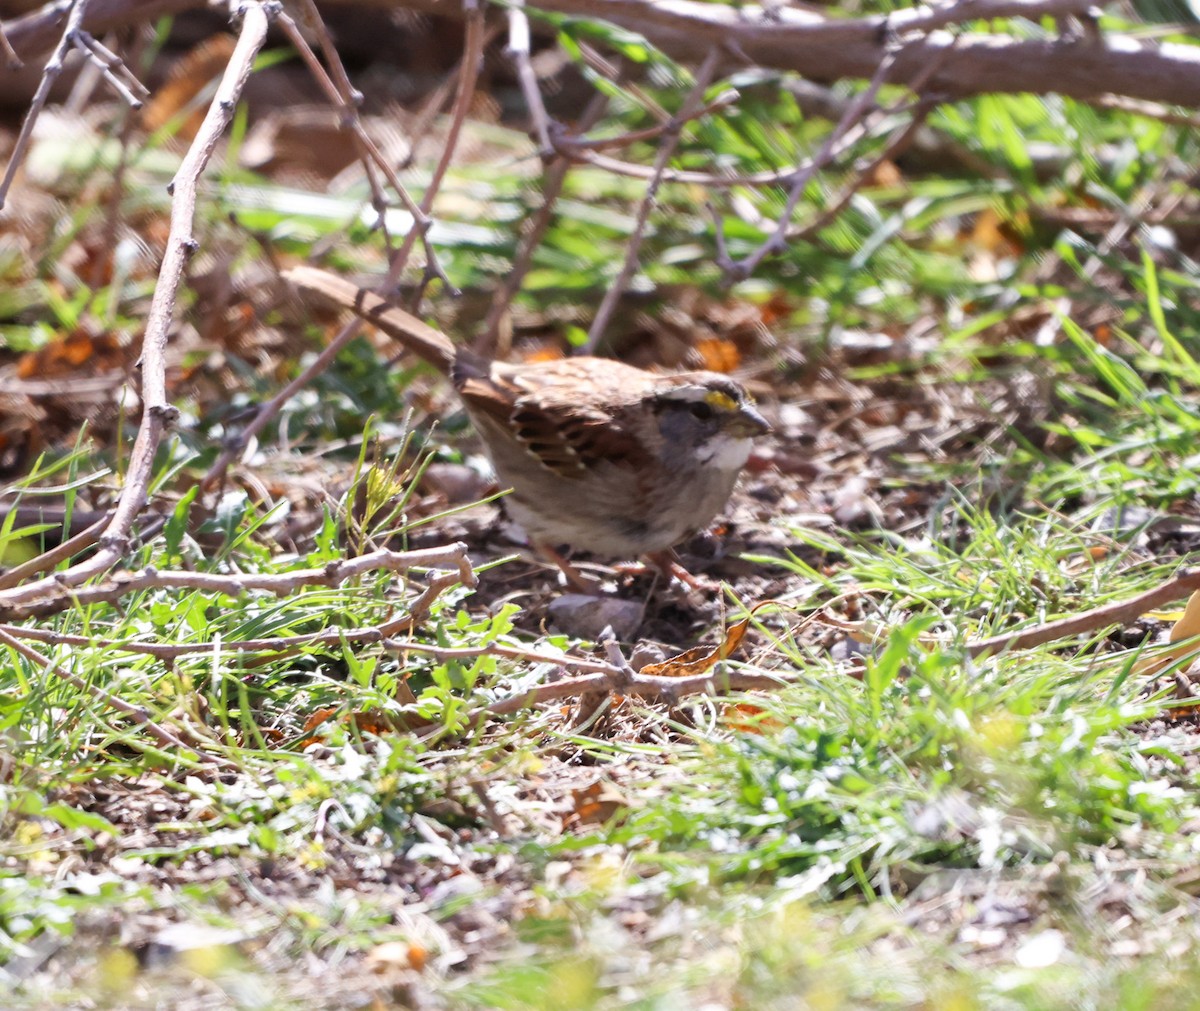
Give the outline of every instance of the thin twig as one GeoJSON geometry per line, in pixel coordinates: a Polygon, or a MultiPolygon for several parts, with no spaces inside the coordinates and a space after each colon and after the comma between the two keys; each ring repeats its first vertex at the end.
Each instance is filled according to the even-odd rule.
{"type": "Polygon", "coordinates": [[[788,229],[786,238],[789,243],[805,240],[820,232],[834,221],[854,196],[875,173],[883,163],[895,157],[906,148],[938,103],[932,100],[920,102],[907,123],[897,128],[876,156],[857,170],[854,177],[815,219],[802,226],[788,229]]]}
{"type": "MultiPolygon", "coordinates": [[[[812,173],[815,158],[785,168],[747,174],[720,174],[695,170],[668,168],[661,173],[662,182],[696,185],[717,189],[728,189],[737,187],[760,188],[793,184],[797,179],[812,173]]],[[[629,162],[604,155],[586,146],[576,146],[571,138],[560,138],[556,131],[552,130],[551,135],[557,151],[571,161],[588,165],[613,174],[650,181],[655,175],[654,167],[629,162]]],[[[848,132],[836,144],[827,158],[832,164],[861,141],[868,131],[863,125],[848,132]]]]}
{"type": "MultiPolygon", "coordinates": [[[[416,203],[401,181],[395,167],[388,162],[363,126],[357,110],[362,95],[353,89],[335,48],[311,0],[302,0],[302,15],[306,28],[316,34],[327,62],[333,69],[333,79],[325,70],[294,21],[286,15],[280,18],[281,27],[330,101],[340,109],[368,172],[369,183],[374,181],[369,165],[374,164],[383,175],[415,222],[400,250],[392,255],[389,272],[383,286],[390,289],[398,282],[417,239],[422,242],[426,260],[425,277],[439,277],[450,291],[454,290],[440,263],[429,237],[432,221],[430,213],[444,175],[457,146],[458,137],[472,99],[484,48],[495,34],[493,30],[484,31],[483,12],[475,0],[464,0],[467,22],[463,56],[459,64],[455,104],[451,117],[451,124],[434,177],[427,186],[421,202],[416,203]]],[[[373,203],[381,222],[385,219],[387,203],[377,185],[372,184],[373,203]]],[[[351,323],[356,333],[359,324],[351,323]]]]}
{"type": "MultiPolygon", "coordinates": [[[[568,152],[597,151],[628,146],[657,139],[671,128],[671,122],[609,137],[591,138],[562,133],[561,125],[555,124],[558,128],[554,143],[555,150],[568,152]]],[[[741,94],[735,89],[731,88],[722,92],[711,101],[697,108],[686,119],[680,111],[678,118],[680,124],[694,120],[698,120],[714,113],[723,111],[738,103],[741,94]]]]}
{"type": "Polygon", "coordinates": [[[227,574],[148,569],[121,573],[104,583],[58,592],[43,600],[35,600],[15,605],[0,605],[0,618],[11,621],[58,612],[66,607],[113,602],[133,592],[149,589],[188,589],[237,596],[249,591],[267,592],[282,596],[296,591],[306,585],[332,586],[375,570],[402,571],[452,562],[456,567],[457,579],[470,588],[476,585],[475,577],[465,553],[465,545],[455,543],[445,547],[398,553],[383,548],[358,557],[333,562],[322,568],[263,574],[227,574]]]}
{"type": "Polygon", "coordinates": [[[18,70],[24,65],[19,56],[13,48],[2,25],[0,25],[0,55],[4,56],[8,70],[18,70]]]}
{"type": "MultiPolygon", "coordinates": [[[[111,265],[113,269],[113,286],[110,292],[109,319],[115,318],[125,281],[117,261],[117,249],[121,209],[125,186],[125,178],[129,168],[132,142],[137,125],[137,119],[130,108],[123,110],[118,133],[118,158],[112,172],[101,245],[104,255],[97,257],[93,270],[92,287],[98,290],[103,286],[105,269],[111,265]]],[[[131,48],[140,57],[145,37],[140,32],[135,34],[131,48]]]]}
{"type": "Polygon", "coordinates": [[[53,85],[64,68],[66,56],[75,43],[76,36],[82,29],[88,0],[73,0],[61,38],[45,66],[37,88],[15,143],[3,178],[0,182],[0,210],[4,207],[10,189],[18,171],[25,158],[35,124],[44,108],[53,85]]]}
{"type": "Polygon", "coordinates": [[[623,62],[610,60],[588,43],[580,40],[580,49],[585,65],[599,76],[604,78],[625,94],[636,99],[646,112],[661,124],[667,124],[672,118],[671,114],[655,97],[634,81],[625,73],[623,62]]]}
{"type": "Polygon", "coordinates": [[[4,630],[0,630],[0,642],[12,649],[48,673],[52,674],[110,707],[128,716],[148,733],[164,748],[192,753],[202,762],[228,767],[236,767],[236,763],[203,751],[179,738],[151,719],[145,709],[134,705],[81,678],[45,657],[4,630]]]}
{"type": "Polygon", "coordinates": [[[129,69],[124,60],[86,32],[78,31],[73,41],[74,47],[99,68],[102,76],[131,109],[140,109],[151,93],[129,69]]]}
{"type": "Polygon", "coordinates": [[[619,673],[612,663],[561,653],[544,653],[527,648],[506,646],[493,643],[475,647],[446,647],[406,640],[389,639],[384,642],[384,647],[393,652],[414,652],[444,661],[478,658],[484,656],[493,656],[533,663],[549,663],[569,669],[596,672],[612,675],[619,673]]]}
{"type": "MultiPolygon", "coordinates": [[[[814,222],[797,231],[790,223],[797,201],[807,183],[805,176],[798,176],[793,184],[786,207],[777,222],[774,232],[758,250],[742,261],[732,262],[726,254],[722,235],[718,243],[719,261],[728,281],[750,276],[764,258],[772,252],[781,251],[789,242],[813,233],[832,221],[872,172],[888,158],[908,144],[938,102],[931,99],[919,97],[915,104],[909,104],[903,111],[910,115],[908,122],[894,131],[879,155],[858,173],[857,177],[814,222]]],[[[866,101],[873,102],[879,87],[886,78],[889,67],[882,66],[865,92],[848,105],[841,119],[821,151],[812,161],[813,172],[831,159],[839,137],[843,142],[853,126],[866,130],[866,101]]],[[[931,61],[908,85],[909,90],[919,95],[953,49],[953,45],[946,49],[939,59],[931,61]]],[[[880,113],[885,118],[902,111],[903,99],[880,113]]],[[[721,231],[721,221],[715,218],[717,233],[721,231]]]]}
{"type": "Polygon", "coordinates": [[[663,129],[663,139],[656,156],[653,175],[639,207],[634,229],[628,241],[625,259],[620,272],[606,293],[590,326],[587,339],[580,351],[590,354],[594,352],[622,295],[638,269],[640,250],[650,215],[655,206],[664,171],[682,136],[683,125],[702,104],[704,93],[711,81],[721,56],[720,47],[714,47],[696,73],[693,86],[684,99],[678,116],[672,118],[663,129]]]}
{"type": "Polygon", "coordinates": [[[344,348],[358,335],[361,325],[357,317],[346,325],[302,371],[259,408],[254,418],[226,442],[225,446],[199,482],[201,491],[209,491],[223,480],[230,465],[241,456],[245,448],[294,396],[330,367],[344,348]]]}
{"type": "MultiPolygon", "coordinates": [[[[290,6],[295,12],[299,23],[310,36],[316,39],[333,79],[335,93],[352,108],[357,109],[361,103],[363,96],[353,85],[346,71],[340,55],[320,13],[313,0],[292,0],[290,6]]],[[[297,47],[307,64],[308,58],[302,50],[308,48],[306,43],[303,48],[297,47]]],[[[285,33],[292,35],[285,25],[285,33]]]]}
{"type": "MultiPolygon", "coordinates": [[[[466,28],[459,82],[450,116],[450,122],[442,152],[423,194],[420,209],[427,219],[455,154],[460,136],[473,100],[486,44],[484,10],[476,0],[462,0],[466,14],[466,28]]],[[[409,232],[387,274],[385,283],[389,289],[398,282],[416,237],[414,232],[409,232]]],[[[426,261],[426,279],[434,272],[449,288],[453,289],[448,278],[435,262],[426,261]]]]}
{"type": "Polygon", "coordinates": [[[414,233],[424,241],[426,256],[436,263],[436,255],[426,237],[433,222],[406,189],[395,170],[366,131],[358,114],[358,103],[361,96],[349,86],[344,69],[339,68],[335,73],[336,82],[325,69],[292,18],[285,14],[278,19],[280,28],[301,57],[310,73],[331,103],[338,107],[361,157],[374,164],[380,170],[408,213],[414,218],[414,224],[410,234],[414,233]]]}
{"type": "Polygon", "coordinates": [[[871,111],[875,98],[886,79],[895,61],[895,53],[886,56],[881,62],[867,88],[850,103],[838,124],[825,140],[817,154],[809,163],[806,171],[799,173],[792,182],[785,205],[770,236],[752,253],[740,261],[727,260],[717,263],[728,280],[742,280],[752,275],[766,257],[786,248],[788,228],[800,197],[818,170],[831,162],[838,144],[852,128],[860,126],[871,111]]]}
{"type": "MultiPolygon", "coordinates": [[[[401,246],[392,258],[383,286],[385,290],[395,285],[402,274],[417,238],[424,243],[427,277],[430,269],[449,285],[427,236],[432,220],[429,213],[454,153],[473,94],[484,44],[482,12],[476,7],[474,16],[468,18],[464,51],[450,129],[437,167],[420,203],[414,202],[394,170],[365,131],[357,115],[354,93],[350,92],[344,71],[339,69],[336,79],[347,82],[340,87],[324,70],[293,20],[286,16],[280,18],[280,25],[332,102],[339,106],[348,118],[348,126],[365,158],[381,170],[412,216],[414,223],[401,246]]],[[[228,468],[244,449],[297,393],[328,368],[341,352],[360,333],[362,322],[356,318],[348,322],[311,364],[259,409],[255,417],[221,453],[201,480],[201,487],[207,491],[220,481],[228,468]]]]}
{"type": "Polygon", "coordinates": [[[193,233],[198,182],[223,132],[231,120],[255,59],[267,36],[270,5],[249,1],[241,7],[242,26],[233,54],[196,135],[168,189],[172,196],[169,234],[146,324],[141,357],[143,413],[130,457],[125,482],[111,519],[99,539],[99,549],[89,558],[51,577],[0,591],[0,610],[52,596],[66,599],[70,587],[78,586],[121,562],[136,518],[145,506],[155,466],[155,456],[163,436],[178,416],[178,410],[167,401],[165,352],[176,300],[186,265],[197,246],[193,233]]]}
{"type": "Polygon", "coordinates": [[[77,553],[93,545],[98,537],[110,522],[112,513],[110,512],[75,535],[37,556],[0,574],[0,590],[15,586],[32,576],[45,572],[77,553]]]}
{"type": "Polygon", "coordinates": [[[612,690],[614,677],[622,682],[620,692],[625,695],[661,699],[672,704],[689,695],[749,691],[778,690],[795,683],[798,679],[743,670],[733,670],[674,678],[636,674],[630,677],[610,664],[610,669],[597,673],[545,683],[523,692],[517,692],[491,703],[471,716],[475,719],[487,715],[509,715],[537,704],[591,692],[612,690]]]}
{"type": "MultiPolygon", "coordinates": [[[[404,631],[411,631],[427,617],[433,602],[446,590],[459,585],[475,587],[476,578],[461,544],[456,544],[428,553],[402,552],[417,568],[440,561],[455,566],[451,572],[432,570],[425,589],[409,602],[405,615],[367,627],[271,638],[211,641],[174,645],[128,640],[101,639],[15,625],[0,625],[0,629],[16,638],[29,639],[55,645],[107,649],[155,657],[162,660],[173,660],[190,655],[265,653],[276,655],[296,652],[305,647],[335,646],[343,642],[366,644],[378,642],[404,631]]],[[[305,581],[333,585],[324,578],[327,570],[317,570],[320,575],[305,581]]],[[[407,571],[397,557],[396,571],[407,571]]],[[[179,582],[164,582],[167,587],[176,588],[179,582]]],[[[270,592],[281,592],[274,586],[268,586],[270,592]]],[[[243,579],[239,588],[246,588],[243,579]]],[[[159,573],[160,578],[170,574],[159,573]]],[[[230,586],[224,592],[236,589],[230,586]]]]}
{"type": "Polygon", "coordinates": [[[506,51],[515,63],[518,79],[535,134],[538,139],[538,154],[544,161],[553,155],[549,133],[549,120],[531,61],[531,45],[529,21],[524,9],[524,0],[513,0],[508,10],[509,36],[506,51]]]}
{"type": "Polygon", "coordinates": [[[1151,611],[1200,590],[1200,568],[1192,568],[1185,571],[1167,582],[1129,599],[1099,606],[1085,612],[1014,632],[969,642],[965,646],[967,653],[974,657],[1020,649],[1028,649],[1056,640],[1091,632],[1113,625],[1132,621],[1151,611]]]}
{"type": "Polygon", "coordinates": [[[1200,115],[1183,112],[1160,103],[1137,100],[1116,95],[1105,95],[1091,101],[1090,104],[1102,109],[1115,110],[1153,119],[1170,124],[1184,126],[1194,130],[1200,128],[1200,115]]]}
{"type": "MultiPolygon", "coordinates": [[[[510,308],[533,261],[534,256],[553,218],[553,210],[572,164],[568,158],[559,155],[545,170],[540,191],[543,200],[537,211],[526,223],[512,266],[499,290],[494,296],[483,326],[475,343],[474,351],[489,357],[495,354],[499,340],[501,326],[507,319],[510,308]]],[[[609,99],[598,91],[593,95],[579,122],[580,132],[586,132],[601,117],[609,99]]]]}
{"type": "Polygon", "coordinates": [[[576,696],[589,692],[617,690],[624,694],[675,701],[689,694],[776,689],[791,683],[789,678],[740,670],[675,678],[646,675],[635,672],[618,652],[607,661],[493,644],[479,647],[446,648],[410,641],[387,640],[384,647],[397,652],[415,652],[445,661],[494,656],[534,663],[544,663],[570,670],[589,672],[578,676],[547,682],[496,700],[472,714],[472,721],[490,715],[507,715],[543,702],[576,696]]]}

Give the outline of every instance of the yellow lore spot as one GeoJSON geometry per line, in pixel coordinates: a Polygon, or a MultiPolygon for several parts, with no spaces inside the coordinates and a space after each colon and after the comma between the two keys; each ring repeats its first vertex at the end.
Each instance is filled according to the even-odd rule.
{"type": "Polygon", "coordinates": [[[721,411],[731,412],[737,409],[737,403],[732,397],[725,393],[720,391],[710,391],[705,396],[705,402],[715,409],[721,411]]]}

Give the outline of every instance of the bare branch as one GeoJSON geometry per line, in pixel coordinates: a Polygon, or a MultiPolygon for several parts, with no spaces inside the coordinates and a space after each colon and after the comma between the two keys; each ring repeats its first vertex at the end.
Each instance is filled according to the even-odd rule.
{"type": "Polygon", "coordinates": [[[140,109],[150,92],[128,68],[122,58],[84,31],[77,31],[72,41],[73,45],[98,67],[103,77],[131,109],[140,109]]]}
{"type": "MultiPolygon", "coordinates": [[[[453,155],[473,96],[484,45],[482,12],[477,9],[468,20],[454,108],[451,114],[451,126],[438,164],[419,205],[408,193],[393,166],[388,163],[363,127],[355,105],[356,97],[341,66],[337,61],[336,82],[325,72],[293,20],[285,16],[280,19],[281,26],[331,100],[341,108],[365,161],[378,167],[413,218],[414,223],[398,251],[392,256],[388,272],[381,286],[385,290],[394,287],[406,266],[416,241],[422,241],[426,256],[426,277],[432,272],[449,284],[428,237],[432,220],[429,215],[453,155]]],[[[340,353],[360,333],[362,322],[356,318],[347,323],[314,361],[264,405],[253,419],[219,455],[201,481],[201,488],[209,489],[219,482],[228,468],[249,442],[274,418],[287,402],[328,368],[340,353]]],[[[336,60],[336,51],[329,45],[324,51],[336,60]]]]}
{"type": "Polygon", "coordinates": [[[0,589],[15,586],[34,575],[45,572],[79,552],[93,545],[111,520],[111,512],[80,532],[47,551],[31,559],[0,574],[0,589]]]}
{"type": "Polygon", "coordinates": [[[431,605],[442,592],[459,584],[473,589],[478,582],[461,542],[440,548],[398,553],[382,550],[315,570],[304,570],[272,576],[241,576],[147,571],[122,576],[104,587],[90,587],[75,599],[95,590],[97,599],[114,599],[135,589],[161,587],[173,589],[194,588],[234,595],[252,588],[283,595],[306,585],[335,585],[352,577],[378,570],[401,572],[442,564],[454,567],[448,572],[432,570],[426,588],[408,603],[406,615],[370,627],[283,637],[169,645],[137,641],[105,640],[13,625],[0,626],[8,635],[59,645],[99,647],[169,659],[200,653],[290,653],[304,647],[336,644],[343,641],[376,642],[413,628],[427,617],[431,605]]]}
{"type": "Polygon", "coordinates": [[[687,696],[697,694],[715,694],[738,691],[779,690],[793,683],[796,679],[744,670],[730,670],[678,678],[652,676],[637,674],[629,675],[615,666],[607,665],[603,672],[544,683],[524,692],[513,693],[486,706],[482,712],[474,715],[508,715],[537,704],[558,699],[576,697],[589,692],[613,690],[615,680],[622,694],[666,701],[674,703],[687,696]]]}
{"type": "Polygon", "coordinates": [[[701,105],[704,93],[712,79],[720,56],[720,47],[714,47],[696,73],[693,86],[684,99],[678,116],[672,118],[663,129],[663,139],[656,156],[653,175],[641,202],[633,231],[629,238],[624,262],[618,276],[605,294],[590,327],[587,340],[581,350],[585,353],[593,353],[599,343],[609,320],[619,300],[637,270],[639,252],[651,212],[655,206],[664,171],[682,136],[683,125],[694,116],[701,105]]]}
{"type": "Polygon", "coordinates": [[[16,605],[0,605],[0,616],[9,621],[58,612],[68,607],[115,601],[132,592],[154,588],[191,589],[237,596],[249,591],[269,592],[281,596],[295,592],[305,585],[335,586],[352,578],[377,570],[400,571],[451,563],[455,566],[457,580],[471,588],[477,583],[466,554],[465,544],[454,543],[445,547],[406,552],[398,552],[382,549],[360,556],[331,563],[323,568],[264,574],[229,574],[149,569],[121,573],[104,583],[71,590],[59,590],[44,600],[36,600],[16,605]]]}
{"type": "Polygon", "coordinates": [[[851,102],[833,131],[826,138],[821,148],[808,164],[806,171],[797,174],[791,184],[786,202],[773,231],[757,250],[741,261],[724,261],[718,263],[729,280],[742,280],[750,276],[767,256],[785,248],[787,231],[796,206],[805,189],[818,170],[831,162],[838,145],[852,129],[863,123],[872,110],[876,96],[894,61],[894,55],[889,55],[880,64],[868,87],[851,102]]]}
{"type": "Polygon", "coordinates": [[[130,717],[163,747],[173,751],[188,752],[204,763],[236,767],[234,762],[204,752],[171,733],[150,718],[146,711],[125,701],[94,684],[79,677],[51,661],[4,630],[0,630],[0,642],[21,655],[47,673],[51,674],[95,698],[104,704],[130,717]]]}
{"type": "Polygon", "coordinates": [[[875,173],[885,161],[893,159],[908,146],[935,107],[934,102],[919,102],[909,121],[896,129],[891,137],[877,155],[856,169],[855,176],[815,219],[802,226],[789,228],[786,235],[787,242],[795,242],[811,237],[834,221],[853,197],[875,173]]]}
{"type": "MultiPolygon", "coordinates": [[[[204,0],[88,0],[87,9],[82,21],[82,28],[95,35],[102,35],[114,29],[131,25],[151,23],[162,16],[204,6],[204,0]]],[[[70,4],[57,0],[50,0],[43,7],[5,23],[3,30],[12,48],[27,60],[54,47],[70,10],[70,4]]]]}
{"type": "Polygon", "coordinates": [[[179,412],[167,401],[165,352],[176,300],[186,265],[197,245],[192,233],[195,214],[197,185],[219,139],[230,122],[256,55],[265,42],[268,25],[267,5],[249,1],[241,8],[242,23],[238,41],[208,110],[169,188],[172,195],[170,224],[167,245],[147,320],[141,356],[143,414],[131,455],[124,485],[112,517],[99,540],[99,549],[91,557],[52,577],[0,591],[0,609],[52,596],[63,597],[66,588],[78,586],[115,565],[122,559],[136,517],[146,504],[156,453],[163,436],[179,412]]]}
{"type": "Polygon", "coordinates": [[[509,39],[506,52],[514,59],[522,92],[530,115],[534,133],[538,139],[540,156],[544,159],[550,157],[552,151],[549,134],[549,119],[541,95],[531,61],[530,32],[528,19],[524,10],[524,0],[513,0],[509,10],[509,39]]]}
{"type": "MultiPolygon", "coordinates": [[[[352,87],[331,43],[322,41],[322,51],[333,58],[335,70],[331,78],[292,18],[284,14],[279,20],[280,27],[328,98],[340,110],[364,163],[374,166],[381,172],[415,222],[409,236],[422,238],[428,261],[436,262],[436,254],[426,238],[432,222],[427,213],[408,192],[395,170],[363,127],[357,107],[361,97],[352,87]]],[[[374,186],[373,197],[381,217],[387,204],[374,186]]],[[[413,244],[410,239],[406,250],[395,255],[403,268],[413,244]]],[[[329,37],[322,25],[319,35],[323,41],[329,37]]],[[[350,324],[351,335],[358,333],[358,324],[350,324]]],[[[368,178],[374,179],[369,171],[368,178]]]]}
{"type": "Polygon", "coordinates": [[[8,193],[27,152],[33,129],[47,101],[51,88],[64,68],[67,55],[76,43],[87,8],[87,0],[75,0],[70,7],[66,25],[58,44],[45,66],[38,86],[16,140],[0,186],[0,209],[5,206],[8,193]]]}
{"type": "MultiPolygon", "coordinates": [[[[642,34],[675,60],[699,63],[715,44],[730,44],[758,66],[796,72],[820,82],[871,78],[892,41],[902,36],[908,43],[888,83],[909,81],[952,45],[953,35],[935,28],[1014,16],[1032,21],[1087,12],[1088,0],[960,0],[935,8],[920,6],[888,15],[839,20],[776,4],[769,12],[757,5],[726,6],[689,0],[537,0],[539,9],[607,21],[642,34]]],[[[1197,47],[1108,34],[1099,41],[1072,39],[1017,39],[977,32],[967,34],[928,84],[931,89],[954,98],[990,92],[1062,94],[1088,101],[1110,94],[1194,108],[1200,107],[1200,52],[1197,47]]],[[[204,0],[90,0],[83,28],[97,34],[122,25],[145,22],[162,14],[204,6],[204,0]]],[[[65,18],[62,3],[53,1],[40,10],[2,26],[15,50],[27,56],[52,48],[65,18]]],[[[403,8],[446,16],[460,15],[459,7],[444,0],[340,0],[360,8],[369,3],[389,11],[403,8]]]]}
{"type": "MultiPolygon", "coordinates": [[[[421,210],[424,215],[429,215],[455,153],[464,123],[474,97],[476,85],[486,43],[484,31],[484,11],[475,0],[462,0],[467,16],[464,51],[460,66],[460,76],[446,138],[440,158],[432,174],[421,201],[421,210]]],[[[390,288],[398,282],[415,238],[415,229],[406,238],[389,269],[385,283],[390,288]]],[[[438,266],[437,273],[450,288],[449,280],[438,266]]],[[[427,260],[427,275],[437,262],[427,260]]]]}
{"type": "Polygon", "coordinates": [[[1200,129],[1200,115],[1184,113],[1164,104],[1136,100],[1115,95],[1105,95],[1090,101],[1098,108],[1116,110],[1137,115],[1175,125],[1185,126],[1191,129],[1200,129]]]}
{"type": "MultiPolygon", "coordinates": [[[[561,125],[558,125],[558,135],[554,142],[555,149],[563,153],[624,147],[635,143],[653,140],[662,136],[674,125],[669,121],[658,126],[632,131],[611,137],[590,138],[563,134],[561,125]]],[[[735,105],[741,96],[735,89],[727,89],[710,102],[697,109],[686,120],[680,112],[675,119],[680,124],[692,120],[697,120],[735,105]]]]}
{"type": "MultiPolygon", "coordinates": [[[[692,184],[717,189],[740,187],[757,188],[769,186],[788,185],[812,172],[816,166],[816,159],[810,159],[788,168],[741,175],[721,175],[702,171],[667,168],[660,174],[663,182],[692,184]]],[[[571,161],[585,164],[614,174],[649,180],[656,175],[654,167],[627,162],[598,153],[583,145],[576,146],[571,140],[559,140],[557,132],[552,130],[551,137],[557,151],[571,161]]],[[[828,159],[829,163],[835,162],[854,147],[866,134],[866,128],[859,125],[848,130],[836,141],[828,159]]]]}
{"type": "MultiPolygon", "coordinates": [[[[927,84],[929,90],[955,98],[986,93],[1063,94],[1086,100],[1110,94],[1200,108],[1200,50],[1196,46],[1155,42],[1107,33],[1100,42],[1065,38],[1028,39],[976,32],[963,34],[955,47],[952,33],[930,29],[1010,17],[1038,20],[1084,13],[1090,5],[1084,0],[959,0],[934,8],[922,5],[887,15],[838,20],[788,6],[726,5],[687,0],[537,0],[539,9],[606,21],[643,35],[670,57],[682,62],[699,63],[717,43],[739,49],[750,62],[762,67],[795,72],[820,83],[871,78],[887,51],[899,40],[906,43],[887,83],[909,82],[947,50],[954,50],[927,84]]],[[[356,0],[443,14],[452,14],[444,0],[356,0]]]]}
{"type": "Polygon", "coordinates": [[[1186,569],[1169,581],[1131,598],[1103,605],[1085,612],[1042,624],[1034,627],[966,643],[968,655],[977,656],[1031,648],[1060,639],[1097,631],[1106,627],[1131,621],[1150,611],[1182,598],[1200,589],[1200,568],[1186,569]]]}
{"type": "MultiPolygon", "coordinates": [[[[571,161],[560,155],[546,169],[541,185],[542,202],[536,213],[528,221],[522,235],[520,244],[511,268],[504,282],[494,296],[484,324],[475,343],[475,351],[490,356],[495,353],[502,325],[507,319],[509,310],[533,261],[534,255],[553,218],[553,210],[571,167],[571,161]]],[[[607,98],[601,93],[597,92],[586,107],[580,121],[580,130],[587,131],[598,121],[607,105],[607,98]]]]}
{"type": "Polygon", "coordinates": [[[15,70],[22,68],[23,64],[19,56],[13,48],[2,26],[0,26],[0,54],[4,57],[8,69],[15,70]]]}

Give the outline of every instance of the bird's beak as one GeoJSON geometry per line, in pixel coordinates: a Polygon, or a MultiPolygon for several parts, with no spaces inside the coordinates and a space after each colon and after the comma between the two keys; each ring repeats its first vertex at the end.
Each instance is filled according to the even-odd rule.
{"type": "Polygon", "coordinates": [[[737,437],[751,438],[765,434],[771,430],[771,426],[756,408],[752,404],[744,403],[739,406],[738,412],[728,419],[727,426],[729,432],[737,437]]]}

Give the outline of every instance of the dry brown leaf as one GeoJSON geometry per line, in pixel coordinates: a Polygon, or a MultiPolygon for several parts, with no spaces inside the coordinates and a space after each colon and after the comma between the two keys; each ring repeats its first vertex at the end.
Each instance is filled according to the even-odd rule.
{"type": "Polygon", "coordinates": [[[1005,240],[1001,231],[999,215],[991,208],[985,208],[976,216],[970,236],[970,241],[979,248],[994,252],[1004,251],[1005,240]]]}
{"type": "Polygon", "coordinates": [[[523,363],[546,361],[555,361],[564,358],[564,353],[560,346],[546,342],[541,342],[522,350],[521,359],[523,363]]]}
{"type": "MultiPolygon", "coordinates": [[[[412,733],[432,727],[435,723],[416,714],[394,714],[376,710],[363,710],[348,713],[343,716],[343,721],[352,725],[358,732],[381,736],[398,733],[412,733]]],[[[303,730],[305,736],[301,739],[300,746],[304,747],[322,740],[322,735],[313,732],[339,711],[335,706],[316,710],[305,722],[303,730]]]]}
{"type": "Polygon", "coordinates": [[[868,180],[869,184],[874,186],[895,188],[903,184],[904,177],[897,165],[890,160],[885,159],[879,163],[871,173],[868,180]]]}
{"type": "MultiPolygon", "coordinates": [[[[232,35],[221,33],[208,38],[186,53],[172,69],[167,79],[144,108],[142,114],[142,127],[151,132],[159,130],[195,100],[211,81],[225,70],[237,42],[232,35]]],[[[194,136],[205,114],[205,108],[196,108],[180,130],[180,135],[189,139],[194,136]]]]}
{"type": "Polygon", "coordinates": [[[723,373],[732,373],[738,366],[740,362],[740,355],[736,345],[732,341],[715,338],[707,338],[697,342],[696,349],[701,359],[703,368],[709,371],[723,373]]]}
{"type": "Polygon", "coordinates": [[[564,819],[564,828],[585,824],[606,824],[629,809],[632,805],[628,797],[613,783],[598,779],[583,789],[572,791],[573,809],[564,819]]]}
{"type": "Polygon", "coordinates": [[[1133,667],[1136,674],[1156,674],[1184,657],[1200,653],[1200,643],[1194,640],[1200,635],[1200,590],[1190,596],[1183,614],[1172,628],[1169,637],[1169,642],[1180,644],[1161,650],[1156,650],[1153,654],[1142,659],[1133,667]]]}
{"type": "Polygon", "coordinates": [[[337,712],[337,707],[324,707],[314,711],[305,721],[303,726],[303,730],[306,735],[311,734],[312,731],[325,722],[337,712]]]}
{"type": "Polygon", "coordinates": [[[767,710],[752,703],[742,702],[726,704],[723,713],[723,722],[732,729],[746,733],[762,734],[768,731],[772,732],[784,729],[787,724],[776,717],[766,715],[767,710]]]}
{"type": "Polygon", "coordinates": [[[17,365],[17,375],[23,379],[38,378],[42,379],[66,375],[80,371],[85,365],[87,373],[92,375],[121,368],[123,364],[122,350],[116,337],[107,332],[92,334],[79,327],[69,333],[52,341],[36,351],[23,354],[17,365]]]}
{"type": "Polygon", "coordinates": [[[427,948],[416,942],[394,940],[380,943],[367,954],[366,963],[373,972],[381,973],[397,969],[410,969],[423,970],[428,962],[430,953],[427,948]]]}
{"type": "Polygon", "coordinates": [[[717,663],[729,657],[740,644],[754,613],[762,607],[777,603],[774,599],[760,602],[751,608],[747,617],[728,628],[722,641],[715,647],[694,647],[664,661],[644,666],[639,674],[661,677],[684,677],[704,674],[717,663]]]}
{"type": "MultiPolygon", "coordinates": [[[[863,619],[851,621],[838,618],[826,612],[822,612],[814,619],[819,623],[845,632],[850,639],[863,645],[870,645],[877,642],[886,635],[887,627],[880,623],[869,619],[863,619]]],[[[937,646],[937,641],[931,637],[923,637],[919,640],[929,646],[937,646]]]]}
{"type": "Polygon", "coordinates": [[[780,290],[773,293],[767,300],[759,306],[759,313],[761,321],[764,325],[770,326],[782,319],[788,318],[793,312],[795,308],[784,292],[780,290]]]}

